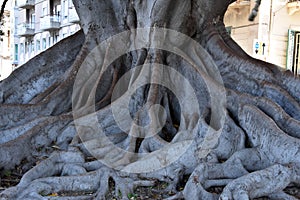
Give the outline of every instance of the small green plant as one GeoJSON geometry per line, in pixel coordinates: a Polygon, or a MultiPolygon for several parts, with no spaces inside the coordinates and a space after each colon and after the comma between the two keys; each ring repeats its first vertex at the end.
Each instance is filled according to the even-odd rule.
{"type": "Polygon", "coordinates": [[[121,198],[122,198],[122,194],[120,190],[118,190],[118,197],[121,198]]]}
{"type": "Polygon", "coordinates": [[[46,190],[42,190],[44,191],[39,192],[40,195],[44,197],[49,195],[49,191],[48,193],[46,190]]]}
{"type": "Polygon", "coordinates": [[[161,184],[161,188],[164,189],[166,189],[167,188],[169,184],[165,182],[161,184]]]}
{"type": "Polygon", "coordinates": [[[4,176],[9,177],[11,176],[11,171],[7,170],[6,169],[3,173],[4,176]]]}
{"type": "Polygon", "coordinates": [[[132,200],[136,200],[137,198],[137,194],[129,193],[127,196],[128,198],[132,200]]]}

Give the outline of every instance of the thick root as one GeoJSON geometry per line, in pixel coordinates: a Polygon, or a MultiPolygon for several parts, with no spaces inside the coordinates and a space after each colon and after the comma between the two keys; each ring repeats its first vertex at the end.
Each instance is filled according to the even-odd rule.
{"type": "Polygon", "coordinates": [[[267,196],[273,193],[279,193],[291,183],[295,180],[294,178],[296,174],[294,170],[288,166],[279,165],[275,165],[266,169],[254,172],[234,180],[227,184],[222,193],[220,197],[221,200],[242,199],[251,199],[260,197],[267,196]]]}

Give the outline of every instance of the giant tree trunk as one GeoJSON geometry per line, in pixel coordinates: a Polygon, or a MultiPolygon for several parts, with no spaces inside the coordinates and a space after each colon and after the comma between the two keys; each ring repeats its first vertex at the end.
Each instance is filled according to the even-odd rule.
{"type": "Polygon", "coordinates": [[[0,199],[110,199],[109,191],[114,188],[116,198],[130,198],[137,188],[164,186],[158,188],[163,197],[171,199],[252,199],[266,196],[272,199],[296,199],[297,195],[288,189],[300,185],[300,79],[289,72],[281,71],[277,66],[250,58],[227,34],[223,21],[224,12],[232,1],[210,0],[104,0],[73,0],[81,20],[82,31],[64,40],[24,65],[1,83],[0,106],[0,169],[5,170],[21,169],[24,173],[18,185],[0,192],[0,199]]]}

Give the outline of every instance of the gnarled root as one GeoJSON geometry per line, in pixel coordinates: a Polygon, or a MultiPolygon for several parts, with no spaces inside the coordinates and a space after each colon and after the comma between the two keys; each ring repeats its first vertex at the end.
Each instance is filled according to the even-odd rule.
{"type": "MultiPolygon", "coordinates": [[[[296,175],[294,167],[280,165],[278,164],[262,170],[251,173],[234,180],[227,184],[222,193],[220,197],[221,200],[240,199],[251,199],[264,196],[278,197],[283,195],[282,190],[288,186],[291,182],[295,181],[295,177],[296,175]]],[[[291,197],[284,199],[293,199],[291,197]]],[[[287,198],[290,195],[286,195],[287,198]]]]}
{"type": "Polygon", "coordinates": [[[114,183],[115,187],[115,194],[125,198],[129,194],[133,192],[134,188],[146,186],[149,187],[154,185],[155,181],[139,180],[137,176],[133,174],[132,175],[119,172],[102,165],[102,164],[97,161],[91,162],[86,162],[84,157],[75,147],[75,149],[65,152],[56,153],[49,158],[43,161],[26,173],[22,178],[19,184],[6,190],[0,194],[0,198],[9,200],[10,199],[48,199],[55,194],[55,199],[65,199],[68,194],[70,199],[91,198],[91,195],[97,199],[104,199],[110,189],[109,186],[111,179],[114,183]]]}

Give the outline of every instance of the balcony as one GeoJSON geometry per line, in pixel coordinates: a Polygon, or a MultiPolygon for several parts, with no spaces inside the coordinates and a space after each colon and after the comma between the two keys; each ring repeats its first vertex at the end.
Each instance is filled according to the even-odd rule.
{"type": "Polygon", "coordinates": [[[74,7],[73,7],[69,9],[69,13],[68,18],[69,23],[79,23],[80,21],[80,20],[76,11],[74,7]]]}
{"type": "Polygon", "coordinates": [[[250,1],[248,0],[238,0],[233,3],[231,4],[230,5],[228,9],[230,10],[231,9],[234,11],[236,11],[236,13],[240,14],[241,10],[245,8],[245,7],[249,8],[250,6],[250,1]]]}
{"type": "Polygon", "coordinates": [[[17,6],[20,8],[29,9],[35,6],[35,0],[17,0],[17,6]]]}
{"type": "Polygon", "coordinates": [[[33,23],[21,23],[23,24],[19,24],[17,27],[17,34],[18,36],[22,36],[26,37],[27,36],[31,36],[35,34],[35,30],[34,25],[33,23]]]}
{"type": "Polygon", "coordinates": [[[289,0],[287,4],[288,14],[291,15],[292,15],[298,11],[300,11],[300,0],[289,0]]]}
{"type": "Polygon", "coordinates": [[[46,16],[44,16],[40,18],[40,29],[44,31],[48,31],[55,30],[60,28],[60,17],[57,15],[51,15],[53,16],[48,15],[46,16]]]}

